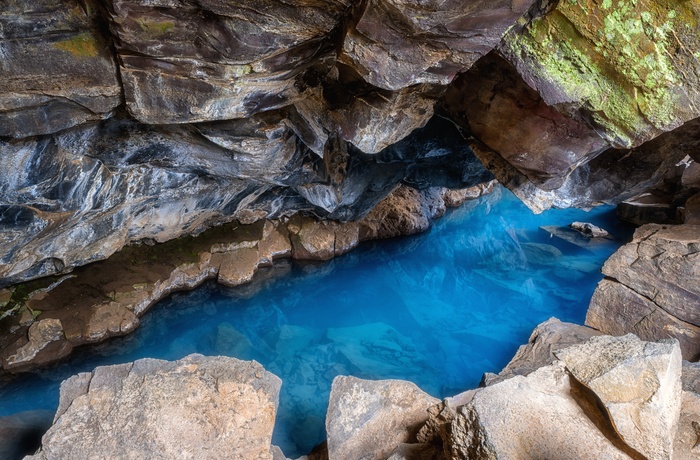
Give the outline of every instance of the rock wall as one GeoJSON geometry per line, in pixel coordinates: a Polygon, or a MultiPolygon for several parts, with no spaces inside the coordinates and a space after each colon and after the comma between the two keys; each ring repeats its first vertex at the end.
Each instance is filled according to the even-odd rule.
{"type": "Polygon", "coordinates": [[[124,245],[146,239],[164,241],[237,219],[274,218],[302,211],[323,218],[353,220],[362,216],[401,182],[422,190],[430,186],[467,187],[489,178],[472,153],[536,212],[550,207],[587,206],[626,199],[659,182],[667,171],[689,152],[697,157],[700,73],[697,24],[700,8],[695,1],[636,2],[603,0],[579,2],[520,1],[419,3],[390,0],[287,2],[268,0],[253,2],[109,0],[32,1],[12,0],[2,9],[0,37],[0,286],[56,273],[108,257],[124,245]]]}

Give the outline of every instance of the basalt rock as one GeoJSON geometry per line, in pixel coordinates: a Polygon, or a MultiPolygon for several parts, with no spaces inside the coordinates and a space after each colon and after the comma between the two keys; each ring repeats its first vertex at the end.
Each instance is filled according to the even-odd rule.
{"type": "Polygon", "coordinates": [[[111,111],[121,103],[121,89],[117,75],[117,70],[108,35],[102,28],[99,2],[91,0],[40,0],[29,2],[21,0],[4,1],[0,18],[0,137],[4,136],[17,138],[56,132],[85,122],[109,117],[111,111]]]}
{"type": "Polygon", "coordinates": [[[145,359],[131,363],[97,368],[91,373],[78,374],[61,385],[61,400],[53,425],[43,437],[41,451],[27,459],[40,460],[59,458],[108,458],[118,456],[125,458],[227,458],[272,459],[271,438],[282,380],[268,372],[254,361],[248,362],[226,357],[204,357],[200,355],[191,355],[175,362],[145,359]]]}
{"type": "Polygon", "coordinates": [[[631,332],[643,339],[650,340],[662,337],[674,337],[678,339],[685,359],[696,360],[700,355],[700,290],[700,272],[699,249],[700,228],[696,225],[664,226],[650,223],[637,230],[633,241],[619,249],[606,263],[602,269],[607,278],[600,282],[592,298],[585,323],[605,333],[617,335],[631,332]]]}
{"type": "Polygon", "coordinates": [[[459,188],[478,184],[491,178],[451,122],[438,118],[416,134],[372,157],[340,142],[320,158],[300,140],[304,134],[296,113],[284,110],[262,114],[246,119],[204,124],[149,126],[121,117],[47,136],[18,140],[0,140],[0,278],[0,286],[61,272],[107,257],[128,243],[144,240],[165,241],[238,218],[243,220],[280,217],[304,210],[322,217],[349,220],[362,216],[404,179],[421,187],[433,185],[459,188]],[[443,150],[433,139],[447,135],[460,141],[443,150]]]}

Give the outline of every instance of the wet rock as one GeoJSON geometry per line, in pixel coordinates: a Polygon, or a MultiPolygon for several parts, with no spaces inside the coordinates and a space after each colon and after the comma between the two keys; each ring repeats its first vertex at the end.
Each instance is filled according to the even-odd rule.
{"type": "Polygon", "coordinates": [[[415,441],[415,433],[420,425],[426,421],[428,408],[439,401],[424,393],[412,383],[396,380],[369,381],[340,375],[333,380],[328,411],[326,419],[326,427],[329,458],[355,458],[378,459],[387,458],[401,444],[415,441]]]}
{"type": "Polygon", "coordinates": [[[381,202],[360,221],[360,240],[366,240],[395,237],[401,235],[410,235],[427,230],[432,219],[442,215],[446,209],[445,204],[437,190],[429,190],[421,191],[402,185],[381,202]]]}
{"type": "Polygon", "coordinates": [[[443,191],[441,196],[447,208],[456,208],[461,206],[468,201],[476,199],[492,192],[498,181],[492,180],[491,181],[471,187],[456,190],[446,189],[443,191]]]}
{"type": "Polygon", "coordinates": [[[192,458],[249,458],[272,459],[271,439],[281,382],[278,378],[264,370],[258,363],[241,361],[233,358],[192,355],[175,362],[146,359],[127,364],[98,368],[90,374],[80,374],[62,384],[62,398],[71,397],[71,402],[63,400],[53,425],[43,438],[41,451],[29,459],[113,457],[116,451],[123,457],[192,458]],[[73,389],[64,392],[64,387],[73,389]]]}
{"type": "Polygon", "coordinates": [[[527,343],[521,346],[506,367],[498,374],[486,374],[482,380],[486,387],[518,375],[526,376],[540,368],[549,365],[557,359],[555,355],[558,351],[586,342],[593,337],[603,334],[591,328],[561,321],[555,318],[551,318],[535,327],[527,343]]]}
{"type": "Polygon", "coordinates": [[[509,0],[465,5],[457,1],[449,1],[438,4],[424,2],[418,3],[402,0],[369,0],[357,20],[344,39],[342,52],[339,57],[340,62],[353,68],[369,83],[380,88],[395,90],[422,83],[440,84],[444,85],[450,83],[457,73],[469,68],[472,64],[498,44],[502,36],[531,5],[533,1],[513,2],[509,0]]]}
{"type": "Polygon", "coordinates": [[[279,223],[273,223],[267,220],[264,225],[263,236],[258,245],[258,249],[260,257],[260,266],[270,266],[275,259],[291,256],[292,249],[288,233],[286,226],[279,223]]]}
{"type": "Polygon", "coordinates": [[[631,334],[621,337],[594,337],[585,343],[557,351],[556,356],[563,361],[571,375],[579,382],[594,392],[605,407],[616,431],[624,442],[648,459],[667,459],[672,457],[674,436],[676,432],[681,406],[681,357],[679,343],[673,339],[656,343],[643,342],[631,334]]]}
{"type": "Polygon", "coordinates": [[[605,238],[611,235],[605,230],[593,224],[585,222],[574,222],[570,224],[571,228],[586,236],[594,238],[605,238]]]}
{"type": "Polygon", "coordinates": [[[8,349],[3,350],[2,355],[2,364],[5,369],[22,368],[30,363],[41,364],[48,360],[51,361],[68,355],[72,349],[71,345],[64,341],[64,331],[63,326],[60,320],[47,318],[34,323],[29,327],[26,339],[20,338],[14,345],[8,349]]]}
{"type": "Polygon", "coordinates": [[[631,199],[621,202],[617,207],[617,215],[620,219],[638,226],[650,223],[663,224],[682,224],[684,219],[682,209],[677,203],[674,203],[674,197],[670,194],[664,194],[654,191],[641,194],[631,199]]]}
{"type": "Polygon", "coordinates": [[[466,459],[506,458],[510,459],[531,458],[559,458],[564,451],[569,458],[594,458],[627,459],[631,458],[614,445],[591,419],[596,420],[595,414],[590,414],[580,406],[572,396],[573,388],[563,363],[556,362],[532,373],[526,377],[518,376],[479,390],[470,403],[460,408],[451,426],[451,458],[466,459]]]}
{"type": "Polygon", "coordinates": [[[359,243],[359,235],[357,223],[350,223],[322,222],[308,217],[294,216],[287,224],[292,244],[292,257],[299,260],[328,260],[349,251],[359,243]]]}
{"type": "Polygon", "coordinates": [[[185,123],[247,117],[256,113],[288,105],[301,96],[295,86],[296,77],[307,68],[333,56],[334,44],[330,38],[332,30],[338,26],[350,5],[342,0],[289,4],[273,1],[261,2],[250,8],[244,8],[240,5],[213,1],[168,2],[157,6],[143,0],[113,0],[109,8],[110,26],[115,36],[127,108],[136,119],[148,123],[185,123]]]}
{"type": "Polygon", "coordinates": [[[218,274],[217,281],[225,286],[234,287],[251,281],[259,265],[260,259],[258,248],[241,248],[225,253],[222,259],[218,274]]]}
{"type": "Polygon", "coordinates": [[[595,129],[603,139],[620,148],[635,147],[700,115],[700,90],[697,63],[690,55],[700,44],[700,39],[693,26],[700,17],[700,6],[684,1],[672,1],[659,8],[654,1],[612,2],[597,0],[585,0],[575,2],[558,2],[550,13],[513,27],[503,39],[498,51],[514,66],[525,81],[540,94],[546,104],[573,118],[583,121],[595,129]]]}
{"type": "Polygon", "coordinates": [[[109,39],[100,28],[100,3],[92,0],[36,0],[29,5],[21,0],[4,1],[0,19],[0,115],[0,135],[19,138],[56,132],[88,121],[106,118],[121,101],[121,90],[109,39]]]}
{"type": "Polygon", "coordinates": [[[700,330],[700,313],[697,307],[700,303],[700,263],[698,263],[700,227],[693,225],[667,226],[647,224],[636,231],[632,242],[620,248],[604,265],[603,272],[606,276],[594,293],[585,323],[610,335],[631,332],[648,341],[660,337],[677,337],[680,342],[684,358],[694,360],[700,352],[698,337],[700,330]]]}
{"type": "Polygon", "coordinates": [[[572,228],[571,226],[567,227],[553,226],[543,226],[539,228],[551,236],[583,248],[594,247],[598,245],[605,244],[604,240],[594,238],[582,232],[572,228]]]}

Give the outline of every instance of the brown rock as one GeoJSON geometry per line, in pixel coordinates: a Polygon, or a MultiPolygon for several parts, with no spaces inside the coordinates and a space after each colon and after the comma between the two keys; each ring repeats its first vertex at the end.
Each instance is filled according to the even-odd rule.
{"type": "Polygon", "coordinates": [[[484,195],[486,195],[492,192],[497,184],[497,181],[493,180],[488,182],[471,187],[456,190],[446,189],[443,191],[441,196],[447,208],[456,208],[462,206],[467,201],[476,199],[484,195]]]}
{"type": "Polygon", "coordinates": [[[47,360],[54,360],[68,355],[73,348],[64,339],[64,333],[63,326],[60,320],[56,319],[47,318],[34,323],[28,328],[27,339],[20,339],[10,350],[3,350],[2,363],[4,368],[10,370],[23,367],[33,363],[37,365],[43,364],[47,360]]]}
{"type": "Polygon", "coordinates": [[[257,247],[252,248],[242,248],[227,252],[223,256],[219,270],[217,281],[225,286],[234,287],[251,281],[257,269],[260,262],[260,255],[257,247]]]}
{"type": "Polygon", "coordinates": [[[117,71],[108,40],[99,29],[99,4],[92,0],[36,0],[29,4],[20,0],[3,1],[0,19],[0,119],[0,136],[25,137],[56,132],[88,121],[106,118],[114,108],[120,104],[121,90],[117,76],[117,71]]]}
{"type": "Polygon", "coordinates": [[[682,396],[680,417],[677,430],[673,444],[673,460],[696,460],[700,459],[700,395],[694,392],[683,391],[682,396]]]}
{"type": "Polygon", "coordinates": [[[440,84],[444,85],[450,83],[457,73],[468,68],[481,57],[497,45],[501,37],[534,2],[502,0],[466,4],[453,0],[436,3],[399,0],[369,0],[356,23],[346,35],[339,61],[353,68],[369,83],[380,88],[395,90],[422,83],[440,84]]]}
{"type": "Polygon", "coordinates": [[[295,216],[288,222],[287,226],[292,244],[292,257],[299,260],[328,260],[336,256],[344,254],[359,244],[359,227],[357,223],[341,223],[329,221],[321,221],[308,217],[295,216]]]}

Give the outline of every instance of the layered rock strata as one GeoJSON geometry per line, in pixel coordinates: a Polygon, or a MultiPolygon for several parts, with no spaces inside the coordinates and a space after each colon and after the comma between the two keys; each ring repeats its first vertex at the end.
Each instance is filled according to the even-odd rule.
{"type": "Polygon", "coordinates": [[[600,282],[593,295],[586,318],[586,324],[608,334],[623,334],[631,331],[647,341],[664,337],[674,337],[679,339],[684,358],[693,361],[700,359],[700,240],[700,226],[692,224],[669,226],[648,223],[636,231],[632,242],[622,247],[604,264],[603,272],[607,277],[600,282]]]}
{"type": "Polygon", "coordinates": [[[226,286],[238,286],[250,282],[259,268],[270,267],[276,259],[290,257],[299,260],[327,260],[347,252],[364,240],[416,233],[426,229],[431,220],[443,214],[447,205],[456,206],[491,191],[493,182],[459,191],[436,188],[420,192],[402,185],[379,205],[378,209],[392,209],[391,215],[373,212],[358,222],[322,221],[299,215],[275,221],[261,220],[248,224],[236,223],[214,228],[196,237],[185,237],[160,244],[152,243],[126,247],[107,260],[78,268],[68,275],[43,279],[0,291],[0,304],[6,312],[0,320],[0,363],[3,370],[17,372],[54,362],[69,355],[74,347],[127,334],[139,326],[140,318],[154,303],[175,291],[194,288],[210,278],[226,286]]]}

